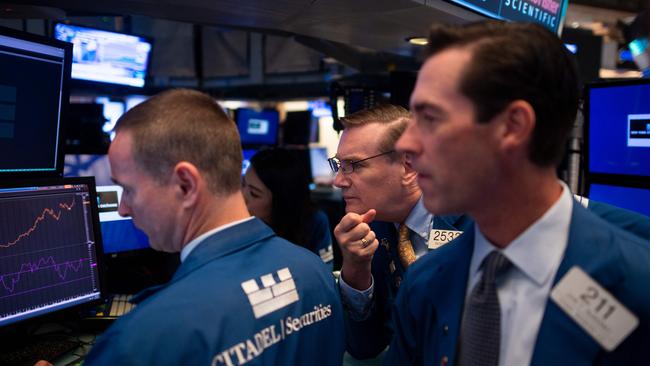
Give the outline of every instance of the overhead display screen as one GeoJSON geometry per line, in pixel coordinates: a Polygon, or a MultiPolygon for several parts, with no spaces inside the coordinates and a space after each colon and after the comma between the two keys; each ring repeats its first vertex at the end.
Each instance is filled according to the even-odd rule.
{"type": "Polygon", "coordinates": [[[611,174],[650,177],[650,103],[650,81],[644,80],[593,84],[586,89],[586,102],[587,110],[586,119],[588,172],[592,174],[611,174]]]}
{"type": "Polygon", "coordinates": [[[73,52],[72,78],[76,79],[116,84],[137,87],[144,87],[152,42],[142,37],[67,24],[59,23],[55,25],[54,35],[56,39],[72,43],[74,47],[73,52]]]}
{"type": "Polygon", "coordinates": [[[514,21],[531,22],[540,23],[554,32],[558,33],[566,11],[568,0],[448,0],[449,2],[459,4],[491,18],[514,21]]]}

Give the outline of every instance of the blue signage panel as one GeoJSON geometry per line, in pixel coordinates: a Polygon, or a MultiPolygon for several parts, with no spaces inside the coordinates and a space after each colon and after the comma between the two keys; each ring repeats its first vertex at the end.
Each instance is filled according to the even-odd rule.
{"type": "Polygon", "coordinates": [[[542,24],[556,33],[560,31],[568,3],[568,0],[449,0],[450,2],[459,4],[480,13],[492,18],[512,21],[533,22],[542,24]]]}

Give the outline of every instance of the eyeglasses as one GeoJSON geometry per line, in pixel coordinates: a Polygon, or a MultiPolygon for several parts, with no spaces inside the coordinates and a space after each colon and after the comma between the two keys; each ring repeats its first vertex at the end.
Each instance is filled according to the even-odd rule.
{"type": "Polygon", "coordinates": [[[356,164],[378,157],[389,154],[395,152],[395,150],[392,150],[375,155],[362,159],[354,161],[344,160],[342,161],[335,157],[329,158],[328,161],[331,169],[335,174],[340,170],[345,174],[352,173],[356,164]]]}

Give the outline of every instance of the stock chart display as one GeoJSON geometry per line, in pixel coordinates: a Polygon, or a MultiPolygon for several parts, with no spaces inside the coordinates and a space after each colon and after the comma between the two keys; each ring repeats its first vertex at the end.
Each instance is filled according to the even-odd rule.
{"type": "Polygon", "coordinates": [[[0,324],[11,322],[98,298],[99,294],[97,259],[88,187],[84,185],[65,185],[61,186],[31,187],[0,190],[0,324]]]}

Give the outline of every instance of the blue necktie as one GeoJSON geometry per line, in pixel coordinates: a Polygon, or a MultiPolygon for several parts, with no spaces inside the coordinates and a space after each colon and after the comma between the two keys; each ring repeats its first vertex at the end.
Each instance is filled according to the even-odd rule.
{"type": "Polygon", "coordinates": [[[512,264],[507,258],[497,251],[492,251],[484,260],[482,264],[483,270],[482,277],[472,290],[466,304],[461,327],[458,366],[496,366],[499,362],[499,351],[501,335],[500,330],[500,307],[496,285],[496,277],[510,268],[512,264]]]}

